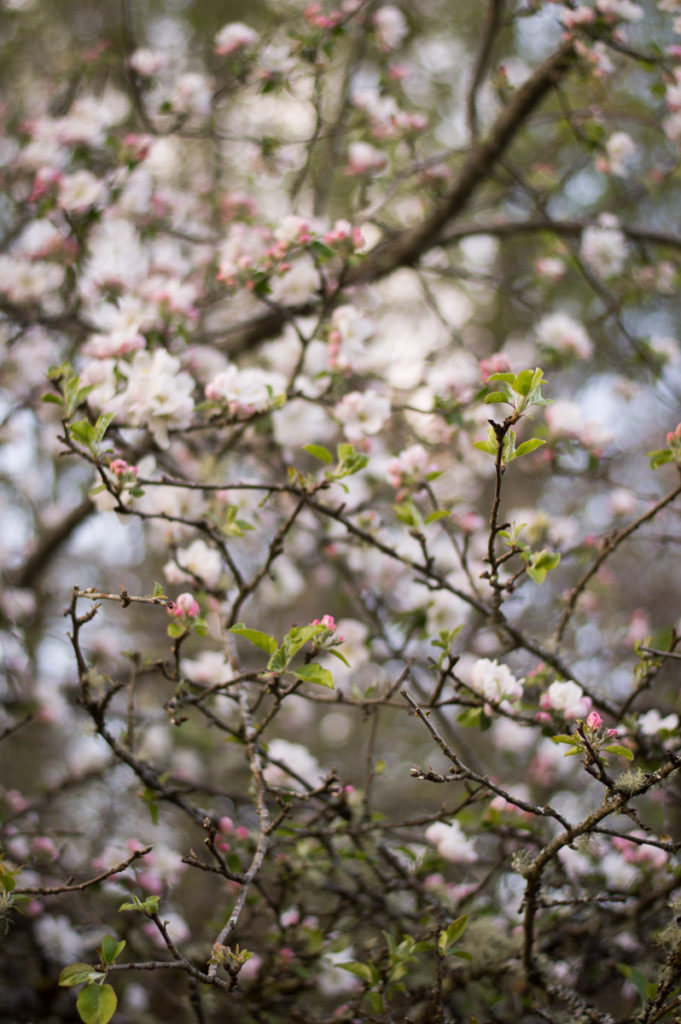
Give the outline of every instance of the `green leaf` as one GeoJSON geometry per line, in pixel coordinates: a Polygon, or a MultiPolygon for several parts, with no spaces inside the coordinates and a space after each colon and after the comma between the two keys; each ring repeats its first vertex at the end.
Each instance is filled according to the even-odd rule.
{"type": "Polygon", "coordinates": [[[526,570],[528,575],[536,584],[540,585],[546,580],[547,570],[543,569],[538,569],[528,566],[526,570]]]}
{"type": "Polygon", "coordinates": [[[442,954],[447,953],[463,934],[466,928],[468,919],[468,915],[463,915],[452,921],[445,931],[440,934],[438,941],[438,946],[442,954]]]}
{"type": "Polygon", "coordinates": [[[350,663],[342,653],[336,649],[330,649],[326,652],[333,656],[345,664],[349,668],[351,667],[350,663]]]}
{"type": "Polygon", "coordinates": [[[101,985],[89,984],[78,994],[77,1005],[77,1010],[84,1024],[108,1024],[116,1011],[117,1003],[117,998],[113,988],[108,984],[101,985]]]}
{"type": "Polygon", "coordinates": [[[647,453],[647,457],[650,458],[650,464],[651,468],[655,469],[667,463],[674,461],[674,456],[670,449],[663,449],[659,450],[655,450],[647,453]]]}
{"type": "Polygon", "coordinates": [[[19,872],[20,868],[9,869],[3,862],[0,856],[0,887],[7,893],[12,892],[16,886],[16,877],[19,872]]]}
{"type": "Polygon", "coordinates": [[[107,966],[113,964],[124,948],[126,944],[125,940],[118,940],[113,936],[107,934],[102,941],[101,950],[102,960],[107,966]]]}
{"type": "Polygon", "coordinates": [[[339,479],[345,476],[354,474],[359,471],[367,465],[369,461],[368,455],[356,452],[354,446],[348,443],[339,443],[337,446],[337,453],[338,465],[335,469],[327,471],[326,475],[328,479],[339,479]]]}
{"type": "Polygon", "coordinates": [[[95,430],[95,440],[97,443],[101,442],[110,424],[114,417],[115,413],[106,413],[101,415],[100,415],[96,422],[94,430],[95,430]]]}
{"type": "Polygon", "coordinates": [[[267,670],[273,672],[279,673],[284,671],[288,664],[289,659],[286,654],[284,647],[279,647],[270,658],[267,664],[267,670]]]}
{"type": "Polygon", "coordinates": [[[495,442],[493,445],[490,441],[479,441],[473,443],[475,448],[493,455],[496,456],[498,446],[495,442]]]}
{"type": "Polygon", "coordinates": [[[297,669],[292,671],[293,675],[300,680],[333,689],[333,678],[331,673],[320,665],[314,662],[309,664],[301,666],[297,669]]]}
{"type": "MultiPolygon", "coordinates": [[[[317,624],[312,624],[302,627],[292,627],[284,638],[280,650],[284,652],[285,660],[286,666],[302,648],[308,642],[326,631],[326,627],[319,623],[317,624]]],[[[268,668],[273,667],[268,664],[268,668]]]]}
{"type": "Polygon", "coordinates": [[[153,592],[153,597],[165,597],[165,594],[163,584],[155,580],[153,592]]]}
{"type": "Polygon", "coordinates": [[[483,711],[482,707],[476,708],[467,708],[457,717],[457,721],[467,728],[472,728],[480,726],[483,711]]]}
{"type": "Polygon", "coordinates": [[[313,444],[308,444],[303,446],[303,450],[327,465],[330,465],[333,461],[333,457],[330,451],[324,446],[313,444]]]}
{"type": "Polygon", "coordinates": [[[489,375],[488,381],[501,381],[512,386],[516,383],[516,376],[510,372],[499,372],[489,375]]]}
{"type": "Polygon", "coordinates": [[[229,630],[231,632],[243,637],[250,642],[272,656],[277,650],[278,645],[274,637],[257,630],[248,628],[242,623],[238,623],[229,630]]]}
{"type": "Polygon", "coordinates": [[[158,912],[158,906],[160,897],[157,895],[150,895],[143,902],[133,894],[132,900],[123,903],[118,907],[119,912],[132,911],[141,911],[149,916],[158,912]]]}
{"type": "Polygon", "coordinates": [[[623,746],[617,744],[613,744],[604,747],[603,749],[607,752],[621,756],[630,761],[634,759],[633,751],[623,746]]]}
{"type": "Polygon", "coordinates": [[[571,736],[563,734],[559,734],[551,737],[551,741],[557,744],[559,743],[571,745],[575,745],[575,735],[571,736]]]}
{"type": "Polygon", "coordinates": [[[399,521],[410,527],[418,527],[420,524],[420,518],[417,511],[411,503],[406,502],[394,506],[395,515],[399,521]]]}
{"type": "Polygon", "coordinates": [[[74,963],[64,968],[59,977],[58,984],[63,987],[71,987],[87,983],[91,983],[106,976],[96,970],[93,966],[83,963],[74,963]]]}
{"type": "Polygon", "coordinates": [[[545,441],[537,438],[532,438],[520,444],[515,451],[514,457],[517,458],[530,453],[546,443],[545,441]]]}
{"type": "Polygon", "coordinates": [[[55,394],[51,393],[47,393],[41,396],[41,400],[43,403],[56,404],[61,406],[64,404],[63,399],[59,396],[55,394]]]}
{"type": "Polygon", "coordinates": [[[616,967],[620,973],[630,980],[635,989],[643,1000],[650,999],[654,996],[657,990],[657,984],[653,981],[649,981],[637,968],[628,966],[630,964],[618,964],[616,967]]]}
{"type": "Polygon", "coordinates": [[[496,404],[509,402],[509,397],[506,392],[496,391],[488,394],[484,399],[484,404],[496,404]]]}
{"type": "Polygon", "coordinates": [[[640,997],[644,1001],[653,998],[657,991],[657,984],[654,982],[649,982],[645,976],[637,968],[621,963],[616,965],[621,974],[629,980],[634,986],[640,997]]]}
{"type": "Polygon", "coordinates": [[[447,509],[438,509],[429,514],[424,520],[424,525],[428,525],[432,523],[448,517],[451,515],[451,510],[447,509]]]}
{"type": "Polygon", "coordinates": [[[551,552],[546,549],[534,555],[532,561],[532,567],[536,569],[545,569],[548,571],[554,569],[560,563],[561,557],[560,553],[551,552]]]}
{"type": "Polygon", "coordinates": [[[176,639],[182,635],[186,632],[186,628],[178,622],[171,622],[167,628],[167,632],[168,636],[172,639],[176,639]]]}
{"type": "Polygon", "coordinates": [[[334,250],[325,244],[318,240],[313,240],[310,244],[310,248],[319,261],[325,262],[334,257],[334,250]]]}
{"type": "Polygon", "coordinates": [[[89,446],[95,440],[95,429],[87,420],[80,420],[71,424],[69,428],[72,437],[82,444],[89,446]]]}
{"type": "Polygon", "coordinates": [[[362,979],[372,986],[380,980],[380,976],[376,968],[370,965],[357,962],[338,963],[336,966],[353,974],[362,979]]]}
{"type": "MultiPolygon", "coordinates": [[[[512,385],[514,391],[523,396],[527,396],[535,385],[535,375],[536,371],[524,370],[517,375],[512,385]]],[[[541,372],[540,377],[541,380],[541,372]]]]}

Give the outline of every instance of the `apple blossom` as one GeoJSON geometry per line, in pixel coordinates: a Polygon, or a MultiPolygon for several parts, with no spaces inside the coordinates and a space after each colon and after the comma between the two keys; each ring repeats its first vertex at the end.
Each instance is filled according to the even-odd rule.
{"type": "Polygon", "coordinates": [[[341,402],[334,408],[334,414],[341,424],[346,437],[351,441],[358,440],[377,433],[383,426],[390,415],[390,402],[388,398],[370,389],[363,393],[355,391],[345,395],[341,402]]]}
{"type": "Polygon", "coordinates": [[[348,162],[345,169],[346,174],[352,176],[358,176],[378,173],[384,170],[388,162],[385,154],[370,144],[363,142],[352,142],[348,150],[348,162]]]}
{"type": "Polygon", "coordinates": [[[523,692],[523,680],[517,680],[506,666],[490,659],[478,659],[472,667],[469,685],[474,691],[482,696],[487,700],[497,703],[504,701],[515,701],[521,699],[523,692]]]}
{"type": "Polygon", "coordinates": [[[671,215],[681,156],[681,9],[677,0],[515,4],[260,3],[247,24],[200,17],[196,3],[100,7],[73,32],[58,4],[8,0],[1,51],[0,441],[0,558],[0,740],[4,743],[0,879],[16,977],[7,1013],[34,1020],[37,993],[51,994],[51,1014],[113,1011],[141,1024],[159,992],[166,1017],[189,1000],[195,1014],[283,1024],[293,998],[310,1018],[386,1022],[409,1013],[453,1019],[536,1017],[647,1020],[665,1013],[665,955],[650,938],[668,935],[676,853],[666,835],[679,755],[673,563],[681,437],[668,410],[679,388],[678,230],[671,215]],[[574,917],[608,955],[574,941],[574,917]],[[632,807],[641,827],[625,832],[632,807]]]}
{"type": "Polygon", "coordinates": [[[558,312],[543,317],[534,330],[541,345],[558,353],[583,359],[589,359],[593,352],[593,345],[584,327],[567,314],[558,312]]]}
{"type": "Polygon", "coordinates": [[[256,47],[259,37],[256,31],[243,23],[238,21],[225,24],[219,31],[215,37],[214,45],[216,54],[223,56],[231,54],[244,49],[256,47]]]}
{"type": "Polygon", "coordinates": [[[569,721],[586,717],[591,707],[591,699],[584,695],[582,688],[572,680],[566,681],[555,681],[549,686],[548,691],[541,696],[540,704],[543,709],[556,712],[569,721]]]}
{"type": "Polygon", "coordinates": [[[478,859],[477,854],[471,841],[464,833],[458,822],[454,821],[449,825],[439,821],[433,823],[426,829],[425,836],[426,840],[436,846],[438,853],[445,859],[454,863],[473,863],[478,859]]]}
{"type": "Polygon", "coordinates": [[[185,592],[178,596],[168,610],[171,615],[177,618],[183,617],[194,618],[198,617],[200,610],[198,603],[191,593],[185,592]]]}
{"type": "Polygon", "coordinates": [[[628,248],[625,236],[619,228],[616,218],[602,215],[599,224],[586,228],[582,234],[580,254],[585,263],[599,276],[607,279],[612,278],[622,273],[627,259],[628,248]]]}

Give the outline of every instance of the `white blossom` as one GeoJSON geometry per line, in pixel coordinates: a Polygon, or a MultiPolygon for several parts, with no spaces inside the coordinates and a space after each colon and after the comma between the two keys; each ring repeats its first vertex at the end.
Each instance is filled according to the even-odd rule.
{"type": "Polygon", "coordinates": [[[206,685],[216,685],[230,681],[234,677],[234,672],[224,653],[225,652],[205,650],[199,653],[196,659],[185,658],[180,661],[180,668],[182,673],[194,682],[206,685]]]}
{"type": "Polygon", "coordinates": [[[345,172],[350,175],[360,175],[370,173],[377,173],[385,169],[388,159],[383,152],[367,142],[358,141],[350,144],[348,151],[348,161],[345,172]]]}
{"type": "Polygon", "coordinates": [[[627,257],[628,249],[625,237],[614,218],[603,215],[600,219],[599,225],[591,226],[585,229],[582,234],[580,254],[585,263],[601,277],[608,279],[616,276],[622,273],[627,257]]]}
{"type": "Polygon", "coordinates": [[[165,449],[169,445],[168,429],[183,429],[191,422],[194,406],[192,396],[194,381],[186,372],[180,372],[180,361],[163,349],[157,349],[152,353],[145,350],[136,352],[130,364],[120,362],[118,368],[127,378],[127,388],[112,400],[110,407],[122,419],[137,427],[147,427],[158,444],[165,449]]]}
{"type": "Polygon", "coordinates": [[[543,709],[550,709],[559,713],[569,720],[586,717],[591,707],[591,699],[584,695],[582,688],[572,680],[566,681],[555,681],[549,687],[547,693],[542,696],[540,703],[543,709]]]}
{"type": "Polygon", "coordinates": [[[623,20],[631,22],[638,22],[644,17],[644,11],[640,6],[628,0],[596,0],[596,9],[603,15],[613,20],[623,20]]]}
{"type": "Polygon", "coordinates": [[[281,394],[285,389],[286,383],[282,375],[255,367],[240,369],[234,364],[229,364],[226,369],[217,374],[206,387],[205,392],[207,398],[212,401],[225,401],[233,413],[249,413],[266,410],[275,395],[281,394]]]}
{"type": "Polygon", "coordinates": [[[166,65],[166,60],[163,54],[147,48],[138,48],[130,57],[128,62],[131,68],[138,74],[143,77],[151,77],[157,75],[166,65]]]}
{"type": "Polygon", "coordinates": [[[426,840],[436,846],[438,853],[445,859],[454,863],[474,863],[477,859],[477,855],[471,840],[465,835],[458,822],[454,821],[449,825],[442,822],[435,822],[426,829],[425,836],[426,840]]]}
{"type": "Polygon", "coordinates": [[[64,915],[54,915],[46,913],[38,918],[33,925],[39,944],[50,961],[59,964],[65,964],[79,961],[88,942],[71,924],[68,918],[64,915]]]}
{"type": "Polygon", "coordinates": [[[584,327],[567,314],[562,312],[557,312],[543,317],[535,329],[540,344],[557,352],[574,356],[581,359],[588,359],[592,355],[593,345],[584,327]]]}
{"type": "Polygon", "coordinates": [[[165,577],[172,583],[182,583],[192,580],[194,576],[198,577],[210,588],[215,588],[218,584],[223,571],[222,559],[218,551],[210,546],[202,539],[196,539],[188,548],[178,550],[175,562],[171,561],[164,568],[165,577]]]}
{"type": "Polygon", "coordinates": [[[408,27],[404,16],[401,10],[393,5],[388,4],[380,7],[372,17],[379,41],[385,49],[391,50],[397,48],[408,33],[408,27]]]}
{"type": "Polygon", "coordinates": [[[637,152],[636,144],[627,132],[615,132],[607,141],[605,146],[611,173],[621,177],[627,177],[629,166],[636,156],[637,152]]]}
{"type": "Polygon", "coordinates": [[[675,712],[663,717],[657,709],[651,709],[639,717],[638,722],[638,726],[641,732],[647,736],[653,736],[663,730],[676,731],[679,725],[679,719],[675,712]]]}
{"type": "Polygon", "coordinates": [[[210,81],[205,75],[195,72],[188,72],[179,76],[175,84],[175,88],[170,100],[174,110],[191,116],[204,117],[208,116],[211,110],[212,98],[212,89],[210,81]]]}
{"type": "Polygon", "coordinates": [[[242,49],[255,46],[259,38],[258,34],[254,29],[241,22],[237,21],[225,24],[219,31],[215,37],[215,53],[219,55],[228,55],[242,49]]]}
{"type": "Polygon", "coordinates": [[[320,283],[319,273],[310,257],[306,256],[295,261],[291,268],[280,277],[275,278],[272,285],[272,298],[275,302],[291,306],[304,305],[318,290],[320,283]]]}
{"type": "Polygon", "coordinates": [[[523,693],[522,680],[517,680],[506,666],[490,659],[478,659],[471,669],[470,688],[488,700],[496,703],[506,700],[512,701],[520,699],[523,693]]]}
{"type": "MultiPolygon", "coordinates": [[[[268,759],[282,762],[287,768],[307,784],[312,785],[318,784],[322,778],[322,773],[317,760],[306,747],[300,744],[283,739],[275,738],[268,744],[268,759]]],[[[302,788],[302,784],[285,770],[274,764],[269,763],[262,774],[268,785],[298,789],[302,788]]]]}
{"type": "Polygon", "coordinates": [[[388,398],[370,389],[364,392],[355,391],[348,394],[335,406],[334,415],[341,422],[346,437],[352,441],[359,440],[367,436],[378,433],[381,429],[390,415],[390,403],[388,398]]]}

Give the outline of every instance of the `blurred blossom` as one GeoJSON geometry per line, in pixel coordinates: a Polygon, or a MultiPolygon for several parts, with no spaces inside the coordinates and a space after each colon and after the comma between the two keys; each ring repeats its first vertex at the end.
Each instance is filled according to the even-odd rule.
{"type": "Polygon", "coordinates": [[[538,340],[541,345],[560,354],[576,357],[580,359],[587,359],[591,357],[593,350],[593,345],[584,327],[565,313],[558,312],[543,317],[535,329],[538,340]]]}
{"type": "Polygon", "coordinates": [[[641,732],[646,736],[653,736],[662,731],[677,732],[679,725],[679,718],[675,713],[671,713],[664,717],[661,714],[658,710],[653,708],[638,717],[637,725],[641,732]]]}
{"type": "Polygon", "coordinates": [[[283,739],[274,739],[269,744],[267,753],[270,761],[263,772],[263,776],[268,785],[297,789],[301,789],[302,783],[283,768],[271,763],[272,759],[280,762],[309,786],[318,785],[322,777],[321,769],[315,757],[303,745],[283,739]]]}
{"type": "Polygon", "coordinates": [[[465,836],[459,823],[455,821],[448,825],[442,822],[435,822],[426,829],[425,837],[428,842],[436,846],[438,853],[445,859],[454,863],[474,863],[478,858],[471,840],[465,836]]]}
{"type": "Polygon", "coordinates": [[[259,37],[257,32],[253,29],[241,22],[232,22],[224,25],[216,35],[214,46],[216,54],[224,56],[229,55],[240,50],[253,47],[257,44],[259,37]]]}
{"type": "Polygon", "coordinates": [[[628,254],[628,248],[625,236],[619,228],[618,220],[610,215],[605,215],[600,216],[598,226],[592,226],[583,230],[580,251],[580,256],[589,267],[600,277],[607,279],[620,275],[624,268],[628,254]]]}
{"type": "Polygon", "coordinates": [[[408,27],[402,11],[394,5],[382,5],[374,14],[372,20],[380,43],[386,50],[396,49],[408,34],[408,27]]]}
{"type": "Polygon", "coordinates": [[[141,48],[134,51],[129,60],[129,64],[141,77],[151,77],[156,75],[166,67],[166,60],[163,54],[146,48],[141,48]]]}

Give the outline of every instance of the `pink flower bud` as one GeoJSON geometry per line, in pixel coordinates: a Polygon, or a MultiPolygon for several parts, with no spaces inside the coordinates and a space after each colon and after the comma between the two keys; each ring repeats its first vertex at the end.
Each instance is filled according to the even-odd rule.
{"type": "Polygon", "coordinates": [[[198,617],[200,612],[200,608],[198,603],[191,593],[185,592],[176,599],[172,606],[169,606],[168,610],[170,614],[177,618],[185,617],[194,618],[198,617]]]}
{"type": "Polygon", "coordinates": [[[321,620],[315,618],[312,622],[312,625],[321,625],[326,628],[335,631],[337,627],[334,619],[332,615],[325,614],[321,620]]]}
{"type": "Polygon", "coordinates": [[[597,711],[592,711],[587,717],[586,722],[587,726],[591,729],[596,730],[600,728],[603,723],[603,719],[597,711]]]}

